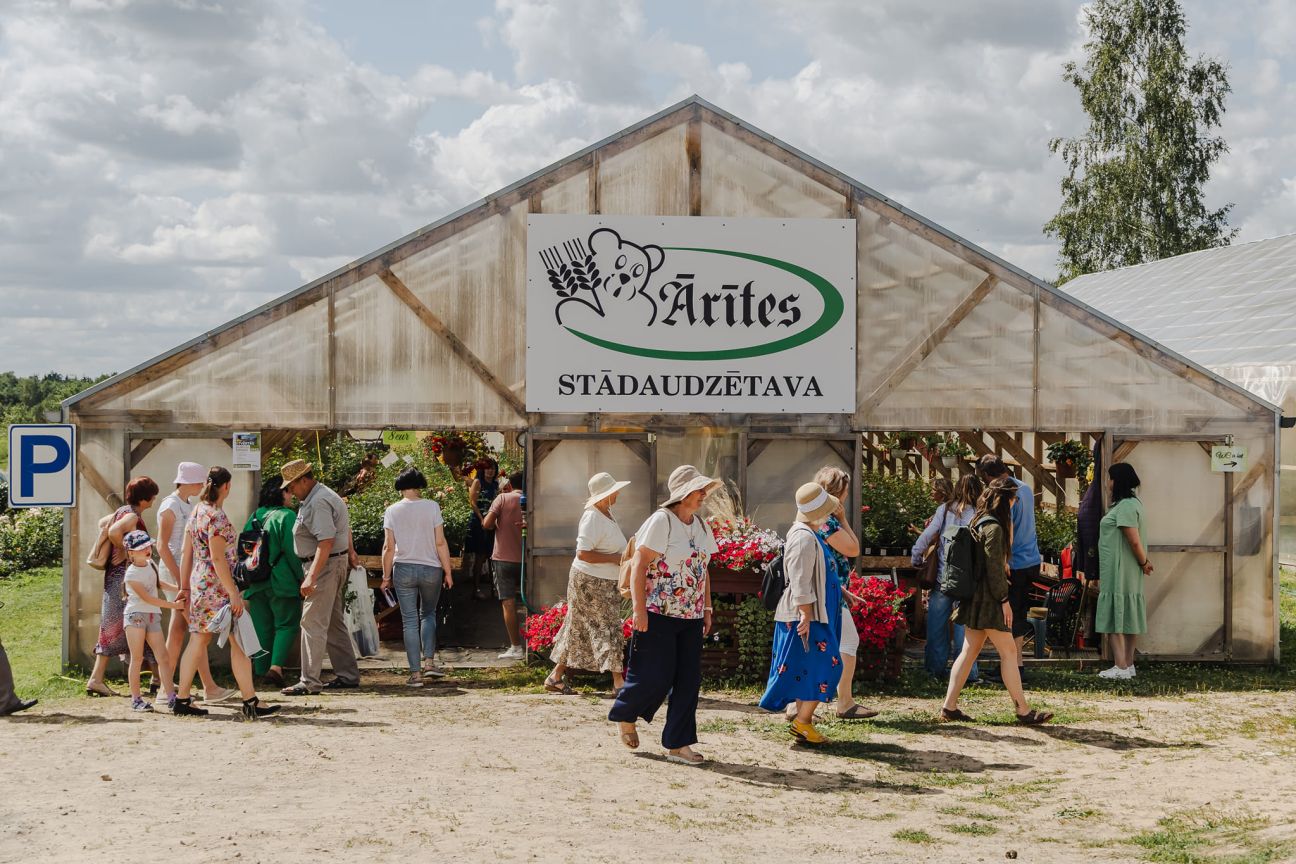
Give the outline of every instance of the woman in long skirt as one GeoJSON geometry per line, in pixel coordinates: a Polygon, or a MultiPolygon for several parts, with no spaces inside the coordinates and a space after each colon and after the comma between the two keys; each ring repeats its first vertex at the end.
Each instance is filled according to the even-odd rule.
{"type": "Polygon", "coordinates": [[[554,643],[552,655],[556,667],[545,682],[546,691],[572,693],[564,678],[568,668],[611,673],[614,692],[623,687],[624,642],[620,596],[618,590],[619,563],[627,540],[611,511],[621,491],[630,481],[616,481],[609,473],[601,472],[588,481],[589,494],[578,530],[577,551],[570,573],[567,596],[568,612],[554,643]]]}

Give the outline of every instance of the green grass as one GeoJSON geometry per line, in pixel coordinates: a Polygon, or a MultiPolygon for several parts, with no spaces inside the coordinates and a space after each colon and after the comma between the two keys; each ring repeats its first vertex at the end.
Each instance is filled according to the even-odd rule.
{"type": "Polygon", "coordinates": [[[993,825],[987,824],[983,822],[973,822],[975,823],[953,824],[942,826],[947,830],[954,833],[959,834],[975,836],[988,836],[997,833],[997,828],[993,825]]]}
{"type": "Polygon", "coordinates": [[[893,838],[900,841],[917,844],[932,844],[940,842],[925,830],[905,829],[895,831],[892,835],[893,838]]]}
{"type": "Polygon", "coordinates": [[[1219,813],[1210,808],[1200,808],[1160,818],[1157,830],[1147,831],[1130,838],[1129,843],[1139,848],[1143,859],[1168,864],[1267,864],[1271,862],[1288,861],[1294,847],[1291,843],[1268,840],[1255,836],[1270,823],[1267,818],[1240,814],[1219,813]]]}
{"type": "Polygon", "coordinates": [[[18,574],[8,579],[0,579],[0,633],[14,673],[16,691],[21,698],[55,698],[75,695],[83,691],[84,677],[63,676],[60,666],[61,645],[62,574],[60,569],[49,567],[18,574]]]}

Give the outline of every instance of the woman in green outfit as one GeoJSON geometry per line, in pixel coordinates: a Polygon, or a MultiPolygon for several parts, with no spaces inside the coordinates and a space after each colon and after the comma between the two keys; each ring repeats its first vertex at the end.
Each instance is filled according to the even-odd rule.
{"type": "Polygon", "coordinates": [[[1134,656],[1137,635],[1146,632],[1146,613],[1143,578],[1154,571],[1142,541],[1143,507],[1133,491],[1141,485],[1134,467],[1126,463],[1116,463],[1109,468],[1107,481],[1112,504],[1100,522],[1098,548],[1100,581],[1095,623],[1096,631],[1108,634],[1116,665],[1099,673],[1100,677],[1111,679],[1129,679],[1135,677],[1134,656]]]}
{"type": "Polygon", "coordinates": [[[954,622],[964,627],[963,647],[951,670],[946,697],[941,710],[941,720],[967,722],[973,719],[958,708],[958,697],[987,639],[992,643],[998,654],[1003,682],[1013,703],[1018,722],[1024,725],[1040,725],[1052,719],[1053,713],[1033,710],[1025,698],[1018,670],[1017,647],[1012,634],[1012,608],[1009,602],[1009,552],[1012,546],[1012,507],[1017,495],[1017,486],[1009,474],[995,480],[987,486],[978,501],[971,527],[977,546],[975,553],[980,562],[971,600],[959,603],[953,618],[954,622]]]}
{"type": "Polygon", "coordinates": [[[250,585],[242,592],[259,640],[270,652],[254,660],[253,672],[275,686],[284,686],[283,669],[298,638],[302,606],[300,587],[303,577],[302,564],[295,552],[293,537],[296,513],[288,507],[291,497],[282,488],[282,479],[276,475],[263,484],[258,508],[249,519],[243,530],[252,530],[254,521],[259,523],[267,536],[267,554],[272,564],[270,580],[250,585]]]}

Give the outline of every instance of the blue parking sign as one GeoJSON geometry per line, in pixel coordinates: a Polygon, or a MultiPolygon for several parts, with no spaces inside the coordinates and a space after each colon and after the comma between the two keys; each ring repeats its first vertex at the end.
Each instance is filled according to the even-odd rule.
{"type": "Polygon", "coordinates": [[[75,507],[76,467],[76,431],[74,426],[65,424],[13,424],[8,429],[9,457],[9,504],[15,508],[40,507],[75,507]]]}

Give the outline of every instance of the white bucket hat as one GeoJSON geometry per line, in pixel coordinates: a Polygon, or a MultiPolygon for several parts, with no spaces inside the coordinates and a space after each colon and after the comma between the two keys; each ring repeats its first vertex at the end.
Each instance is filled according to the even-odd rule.
{"type": "Polygon", "coordinates": [[[199,463],[191,462],[181,462],[178,466],[176,478],[174,482],[177,485],[204,484],[207,478],[207,469],[199,463]]]}
{"type": "Polygon", "coordinates": [[[829,494],[820,484],[811,482],[804,484],[798,488],[796,495],[797,512],[796,521],[811,524],[817,524],[822,522],[840,506],[840,502],[836,497],[829,494]]]}
{"type": "Polygon", "coordinates": [[[676,468],[669,476],[667,485],[670,496],[661,506],[669,506],[679,503],[686,497],[696,491],[703,490],[709,492],[722,485],[722,481],[702,475],[693,465],[683,465],[676,468]]]}
{"type": "Polygon", "coordinates": [[[600,501],[614,494],[629,485],[632,481],[617,481],[608,472],[601,472],[592,476],[588,482],[588,489],[590,496],[583,507],[588,508],[593,506],[600,501]]]}

